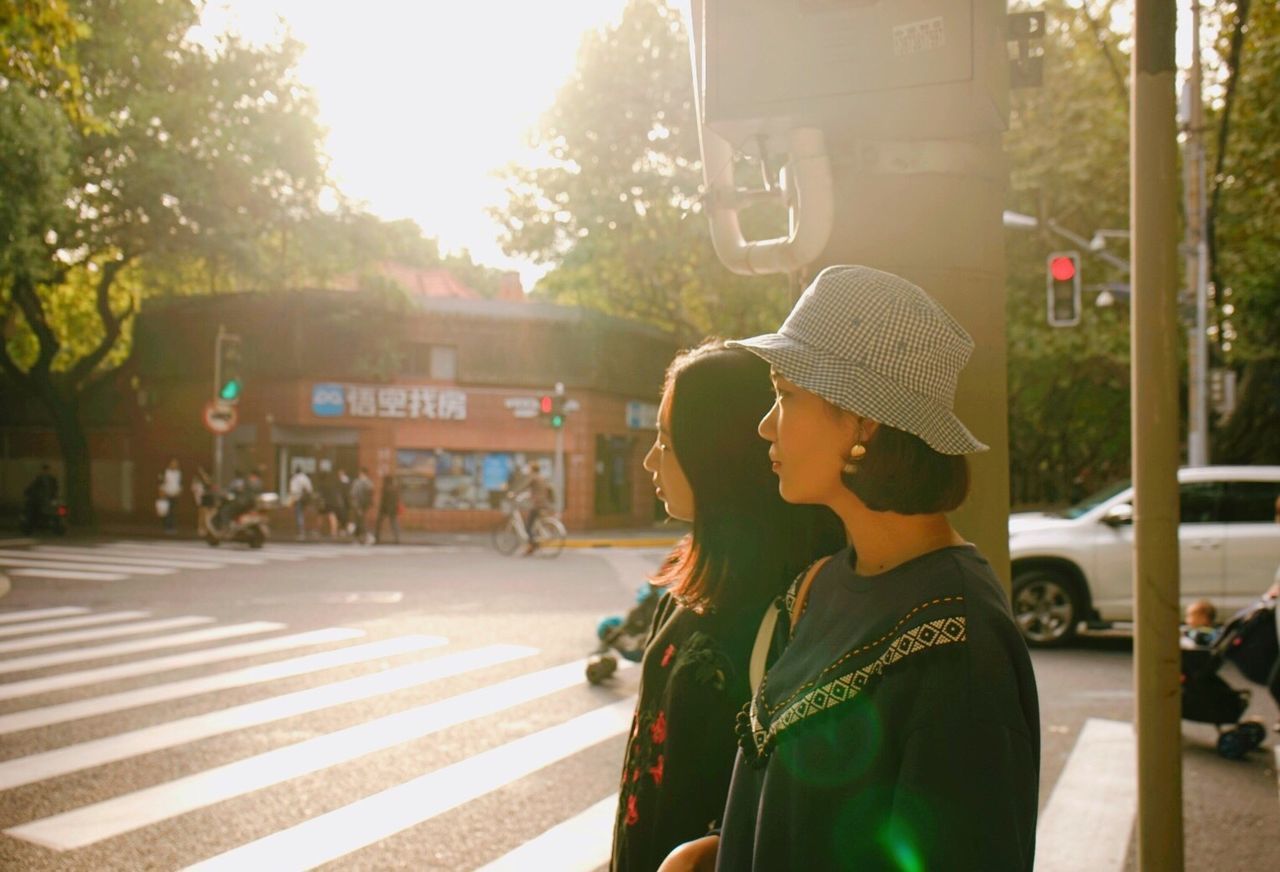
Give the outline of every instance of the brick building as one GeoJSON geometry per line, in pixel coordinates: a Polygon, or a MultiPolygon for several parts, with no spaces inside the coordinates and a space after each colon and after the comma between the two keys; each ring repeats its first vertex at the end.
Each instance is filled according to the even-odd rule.
{"type": "MultiPolygon", "coordinates": [[[[433,279],[421,292],[331,291],[252,293],[171,299],[147,305],[135,327],[135,351],[111,396],[95,403],[90,431],[94,457],[94,500],[103,516],[150,517],[157,476],[170,456],[178,458],[188,479],[198,466],[213,470],[214,438],[202,423],[202,411],[214,391],[214,345],[219,326],[239,337],[244,392],[237,406],[238,425],[223,438],[224,478],[234,469],[265,468],[269,486],[284,491],[291,471],[301,468],[313,475],[366,467],[376,480],[389,473],[400,478],[404,511],[400,520],[407,529],[472,530],[490,527],[500,518],[499,498],[514,467],[531,462],[550,474],[557,433],[535,413],[538,398],[562,382],[570,408],[564,429],[565,522],[571,530],[648,524],[655,516],[655,499],[641,461],[652,440],[661,375],[676,349],[670,339],[657,331],[586,310],[508,298],[483,299],[454,282],[433,279]]],[[[36,423],[0,426],[3,501],[13,503],[29,470],[58,455],[50,431],[36,423]]],[[[179,511],[195,514],[185,499],[179,511]]]]}

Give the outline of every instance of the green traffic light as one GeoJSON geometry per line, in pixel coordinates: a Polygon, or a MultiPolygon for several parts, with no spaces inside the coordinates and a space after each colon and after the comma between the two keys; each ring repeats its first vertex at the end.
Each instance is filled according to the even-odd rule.
{"type": "Polygon", "coordinates": [[[562,427],[564,423],[564,416],[560,414],[555,414],[551,416],[550,422],[552,427],[557,429],[562,427]]]}
{"type": "Polygon", "coordinates": [[[219,393],[219,398],[225,401],[233,402],[239,399],[241,391],[241,383],[238,378],[234,378],[227,381],[222,387],[219,393]]]}

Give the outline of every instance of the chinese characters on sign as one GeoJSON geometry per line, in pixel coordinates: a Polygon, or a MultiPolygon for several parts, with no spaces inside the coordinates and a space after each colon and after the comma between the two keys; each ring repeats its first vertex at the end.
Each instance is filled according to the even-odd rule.
{"type": "Polygon", "coordinates": [[[467,398],[465,391],[427,386],[369,386],[326,383],[313,385],[312,398],[312,411],[319,417],[383,418],[443,420],[466,420],[467,398]]]}

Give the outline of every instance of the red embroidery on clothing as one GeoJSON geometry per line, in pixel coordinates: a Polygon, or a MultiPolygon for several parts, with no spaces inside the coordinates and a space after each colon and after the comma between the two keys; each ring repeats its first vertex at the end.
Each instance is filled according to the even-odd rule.
{"type": "Polygon", "coordinates": [[[669,644],[664,651],[660,665],[664,667],[668,666],[676,650],[674,644],[669,644]]]}
{"type": "Polygon", "coordinates": [[[656,764],[648,770],[656,785],[661,785],[663,777],[664,767],[664,756],[659,754],[656,764]]]}
{"type": "Polygon", "coordinates": [[[627,808],[625,822],[628,826],[636,824],[639,818],[638,811],[636,805],[636,797],[633,795],[628,797],[627,802],[627,808]]]}
{"type": "Polygon", "coordinates": [[[654,743],[660,744],[664,742],[667,734],[667,729],[665,717],[665,712],[659,711],[656,719],[650,728],[651,736],[654,743]]]}
{"type": "Polygon", "coordinates": [[[638,781],[640,777],[640,770],[638,767],[634,769],[633,768],[631,780],[634,783],[638,781]]]}

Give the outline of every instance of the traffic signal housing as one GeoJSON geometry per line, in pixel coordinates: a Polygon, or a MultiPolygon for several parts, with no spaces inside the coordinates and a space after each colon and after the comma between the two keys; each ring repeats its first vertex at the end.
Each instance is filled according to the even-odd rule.
{"type": "Polygon", "coordinates": [[[239,337],[228,337],[221,338],[221,347],[220,376],[218,387],[217,399],[225,403],[234,404],[238,402],[242,394],[243,382],[241,371],[241,354],[239,337]]]}
{"type": "Polygon", "coordinates": [[[1079,325],[1081,306],[1081,286],[1080,253],[1073,251],[1051,253],[1046,260],[1047,316],[1049,325],[1055,327],[1067,327],[1079,325]]]}
{"type": "Polygon", "coordinates": [[[563,394],[547,394],[539,396],[539,417],[543,419],[554,429],[559,429],[563,427],[566,419],[566,411],[565,407],[566,399],[563,394]]]}

